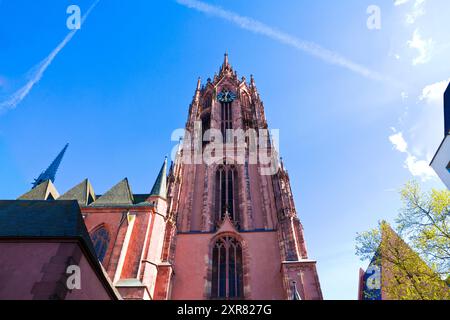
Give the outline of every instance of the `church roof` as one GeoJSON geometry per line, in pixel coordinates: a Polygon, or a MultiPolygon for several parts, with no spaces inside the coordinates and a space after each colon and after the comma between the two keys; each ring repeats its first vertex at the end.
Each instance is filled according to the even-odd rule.
{"type": "Polygon", "coordinates": [[[61,196],[58,200],[77,200],[80,206],[86,206],[95,201],[96,199],[95,193],[93,188],[89,180],[85,179],[79,184],[74,187],[61,196]]]}
{"type": "Polygon", "coordinates": [[[26,200],[18,201],[10,200],[12,201],[0,201],[0,237],[48,237],[52,238],[59,237],[79,237],[84,239],[89,247],[93,250],[88,233],[87,233],[79,207],[75,201],[30,201],[26,200]]]}
{"type": "Polygon", "coordinates": [[[91,204],[91,206],[97,206],[120,205],[133,205],[134,199],[127,177],[113,187],[103,195],[99,197],[96,201],[91,204]]]}
{"type": "Polygon", "coordinates": [[[167,195],[167,156],[161,168],[157,178],[152,189],[150,193],[150,196],[157,196],[161,197],[165,199],[167,195]]]}
{"type": "Polygon", "coordinates": [[[36,187],[18,198],[18,200],[55,200],[59,198],[59,194],[52,182],[50,180],[46,180],[37,186],[36,187]]]}
{"type": "Polygon", "coordinates": [[[10,200],[8,201],[0,201],[0,238],[13,239],[23,238],[36,240],[41,239],[46,240],[51,239],[55,240],[60,239],[63,241],[69,239],[78,240],[79,244],[85,248],[86,256],[91,262],[94,269],[107,290],[113,299],[121,299],[120,295],[110,281],[105,271],[98,260],[91,240],[83,219],[79,206],[76,201],[26,201],[10,200]]]}

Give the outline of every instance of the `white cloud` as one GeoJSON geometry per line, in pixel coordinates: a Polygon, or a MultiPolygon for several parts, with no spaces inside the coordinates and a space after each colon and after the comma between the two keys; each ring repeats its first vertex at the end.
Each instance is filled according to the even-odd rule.
{"type": "Polygon", "coordinates": [[[411,0],[395,0],[394,5],[397,6],[405,4],[409,2],[411,0]]]}
{"type": "MultiPolygon", "coordinates": [[[[415,1],[410,12],[406,13],[406,23],[409,24],[414,24],[418,18],[426,14],[425,7],[425,5],[427,0],[415,0],[415,1]]],[[[395,0],[394,3],[395,6],[398,6],[406,4],[412,2],[412,0],[395,0]]]]}
{"type": "MultiPolygon", "coordinates": [[[[71,40],[78,30],[76,28],[67,34],[67,35],[59,45],[43,60],[35,67],[32,69],[31,74],[26,84],[13,93],[6,101],[0,102],[0,112],[8,109],[12,109],[16,107],[30,92],[34,86],[36,84],[40,81],[44,73],[59,53],[67,44],[71,40]]],[[[86,13],[82,18],[81,24],[83,24],[91,12],[100,0],[96,0],[86,13]]]]}
{"type": "Polygon", "coordinates": [[[403,153],[407,152],[408,147],[407,143],[404,138],[402,132],[401,132],[394,134],[389,137],[390,142],[394,145],[395,149],[403,153]]]}
{"type": "MultiPolygon", "coordinates": [[[[414,119],[408,130],[409,143],[407,143],[403,132],[398,132],[395,128],[391,128],[393,134],[389,136],[389,140],[396,150],[407,155],[403,165],[410,172],[412,176],[420,178],[423,182],[437,177],[434,171],[429,164],[442,138],[443,130],[443,95],[450,81],[450,79],[439,81],[423,87],[421,95],[417,98],[420,103],[414,114],[414,119]]],[[[402,124],[403,120],[398,122],[402,124]]]]}
{"type": "Polygon", "coordinates": [[[396,81],[366,67],[356,63],[330,50],[326,49],[315,43],[299,39],[291,35],[278,30],[261,22],[248,17],[242,16],[234,12],[196,0],[177,0],[178,3],[187,7],[212,16],[215,16],[233,23],[239,27],[257,34],[260,34],[284,44],[288,45],[300,51],[305,52],[330,64],[337,65],[370,79],[381,81],[387,81],[395,85],[400,85],[396,81]]]}
{"type": "Polygon", "coordinates": [[[411,40],[407,41],[407,45],[411,48],[417,50],[419,54],[416,58],[413,59],[412,64],[416,65],[428,63],[431,59],[431,55],[434,47],[434,42],[432,38],[427,39],[423,39],[417,28],[414,32],[411,40]]]}
{"type": "Polygon", "coordinates": [[[414,177],[420,177],[422,181],[426,181],[436,177],[436,175],[434,171],[430,166],[428,161],[423,160],[419,160],[414,156],[410,154],[408,154],[408,156],[405,162],[405,168],[407,168],[414,177]]]}
{"type": "Polygon", "coordinates": [[[409,24],[414,24],[418,18],[424,15],[425,15],[425,7],[424,7],[426,0],[416,0],[413,7],[412,11],[406,15],[406,22],[409,24]]]}
{"type": "Polygon", "coordinates": [[[443,101],[443,96],[449,84],[450,80],[450,78],[447,80],[445,80],[438,82],[425,86],[419,99],[423,101],[424,99],[428,104],[435,105],[442,105],[443,101]]]}
{"type": "Polygon", "coordinates": [[[416,108],[414,107],[413,122],[409,127],[408,133],[414,142],[413,154],[417,156],[421,154],[426,155],[427,160],[431,160],[435,153],[443,137],[444,129],[443,96],[450,79],[446,80],[435,82],[425,86],[423,88],[418,96],[416,108]]]}
{"type": "Polygon", "coordinates": [[[407,155],[407,157],[404,163],[404,167],[409,170],[412,175],[419,178],[423,181],[426,181],[436,177],[434,170],[429,166],[429,162],[425,160],[420,160],[409,151],[408,144],[404,138],[402,132],[396,132],[396,128],[391,128],[395,133],[388,138],[396,150],[407,155]]]}

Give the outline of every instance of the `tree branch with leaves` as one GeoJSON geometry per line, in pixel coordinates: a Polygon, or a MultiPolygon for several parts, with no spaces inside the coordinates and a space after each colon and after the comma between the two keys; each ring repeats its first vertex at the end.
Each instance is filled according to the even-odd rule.
{"type": "Polygon", "coordinates": [[[398,217],[395,221],[398,234],[385,222],[380,222],[378,228],[358,234],[356,240],[356,254],[363,260],[371,259],[376,253],[382,268],[382,280],[384,296],[390,299],[450,299],[450,291],[448,286],[443,280],[450,276],[450,232],[449,228],[450,220],[450,192],[446,190],[433,190],[429,193],[423,193],[417,182],[408,182],[401,191],[403,206],[398,217]],[[402,240],[401,235],[408,243],[402,240]]]}

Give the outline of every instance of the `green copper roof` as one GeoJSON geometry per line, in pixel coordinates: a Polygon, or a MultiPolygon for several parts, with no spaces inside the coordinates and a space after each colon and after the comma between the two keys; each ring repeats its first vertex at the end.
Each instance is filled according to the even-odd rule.
{"type": "Polygon", "coordinates": [[[167,194],[167,173],[166,175],[167,169],[167,157],[166,157],[153,187],[151,191],[150,196],[159,196],[165,199],[167,194]]]}
{"type": "Polygon", "coordinates": [[[100,206],[121,205],[132,205],[134,201],[127,177],[120,182],[91,204],[91,206],[100,206]]]}
{"type": "Polygon", "coordinates": [[[54,200],[60,197],[58,192],[52,183],[51,180],[46,180],[25,194],[19,197],[18,200],[47,200],[49,199],[54,200]]]}
{"type": "Polygon", "coordinates": [[[79,184],[71,189],[61,196],[58,200],[77,200],[80,206],[86,206],[90,204],[96,200],[96,198],[95,193],[91,184],[88,179],[85,179],[79,184]]]}

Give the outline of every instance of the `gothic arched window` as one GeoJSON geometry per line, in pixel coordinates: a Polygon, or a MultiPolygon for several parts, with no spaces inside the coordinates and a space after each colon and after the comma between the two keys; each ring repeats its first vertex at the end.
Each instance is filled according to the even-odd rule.
{"type": "Polygon", "coordinates": [[[225,165],[218,166],[216,173],[215,194],[215,203],[216,221],[219,222],[223,220],[227,212],[228,212],[230,219],[236,223],[238,223],[238,215],[237,186],[238,188],[237,171],[234,165],[225,165]]]}
{"type": "Polygon", "coordinates": [[[106,254],[108,247],[110,239],[110,237],[108,231],[103,227],[101,227],[92,233],[91,237],[97,257],[101,263],[103,260],[106,254]]]}
{"type": "Polygon", "coordinates": [[[205,134],[209,129],[210,131],[211,123],[211,116],[209,112],[206,113],[201,116],[202,126],[202,134],[203,146],[207,144],[207,142],[203,140],[205,138],[205,134]]]}
{"type": "Polygon", "coordinates": [[[226,142],[226,136],[227,130],[229,130],[233,128],[232,113],[232,102],[221,102],[221,129],[222,135],[224,139],[224,142],[226,142]]]}
{"type": "Polygon", "coordinates": [[[213,248],[212,271],[212,285],[211,298],[216,299],[238,299],[243,298],[243,270],[242,247],[238,240],[230,236],[225,236],[216,241],[213,248]]]}

